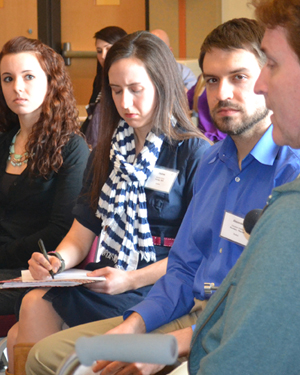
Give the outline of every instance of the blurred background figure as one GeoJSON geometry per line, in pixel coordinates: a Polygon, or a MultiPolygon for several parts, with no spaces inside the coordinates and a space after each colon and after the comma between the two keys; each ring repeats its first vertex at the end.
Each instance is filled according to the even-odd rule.
{"type": "MultiPolygon", "coordinates": [[[[197,79],[193,72],[186,65],[178,63],[177,61],[178,68],[182,77],[186,91],[187,91],[195,85],[197,81],[197,79]]],[[[165,42],[172,52],[172,48],[170,45],[170,40],[168,35],[164,30],[160,29],[155,29],[150,32],[154,35],[155,35],[165,42]]]]}
{"type": "Polygon", "coordinates": [[[91,149],[95,147],[97,143],[98,136],[98,132],[100,121],[100,104],[102,81],[102,71],[107,52],[111,48],[114,43],[126,35],[127,35],[126,31],[119,27],[115,26],[109,26],[100,30],[95,33],[94,38],[96,39],[95,43],[97,54],[97,73],[94,80],[93,87],[93,91],[89,103],[87,107],[87,112],[88,116],[82,125],[81,130],[85,135],[88,144],[91,149]]]}
{"type": "Polygon", "coordinates": [[[201,73],[197,82],[187,93],[188,100],[190,109],[192,112],[192,117],[195,121],[196,126],[205,134],[208,139],[215,143],[225,138],[228,135],[217,129],[211,117],[209,108],[207,100],[207,96],[205,86],[205,82],[201,73]]]}

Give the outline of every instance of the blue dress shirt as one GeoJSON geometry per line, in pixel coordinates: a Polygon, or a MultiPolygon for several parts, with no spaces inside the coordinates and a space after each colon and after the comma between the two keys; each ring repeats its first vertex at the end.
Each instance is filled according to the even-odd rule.
{"type": "Polygon", "coordinates": [[[300,151],[294,150],[287,146],[280,147],[275,144],[272,138],[272,125],[242,162],[242,170],[238,167],[237,150],[235,144],[229,136],[207,150],[200,162],[195,178],[194,195],[180,228],[173,246],[169,254],[167,274],[157,281],[144,301],[125,313],[125,318],[134,311],[138,312],[145,322],[148,332],[188,313],[194,304],[194,298],[202,300],[209,297],[204,293],[204,282],[220,285],[243,251],[243,246],[220,237],[220,233],[225,212],[229,212],[242,218],[251,210],[257,208],[263,208],[273,188],[295,179],[300,172],[300,151]]]}

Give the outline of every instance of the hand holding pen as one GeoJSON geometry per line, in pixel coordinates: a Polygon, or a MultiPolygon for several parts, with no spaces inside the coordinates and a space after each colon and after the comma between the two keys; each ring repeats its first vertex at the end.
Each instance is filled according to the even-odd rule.
{"type": "MultiPolygon", "coordinates": [[[[41,251],[44,256],[49,263],[50,263],[50,261],[46,250],[43,242],[41,239],[39,239],[38,244],[41,251]]],[[[53,270],[49,270],[49,274],[51,275],[52,279],[54,279],[54,274],[53,270]]]]}

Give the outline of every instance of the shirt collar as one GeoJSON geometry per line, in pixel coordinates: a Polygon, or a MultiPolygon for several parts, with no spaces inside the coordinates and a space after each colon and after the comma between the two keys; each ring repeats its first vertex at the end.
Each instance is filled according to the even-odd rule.
{"type": "MultiPolygon", "coordinates": [[[[250,155],[262,164],[269,165],[273,165],[274,162],[280,148],[280,146],[276,145],[273,140],[272,135],[273,124],[266,131],[248,155],[244,160],[250,155]]],[[[234,142],[230,136],[228,136],[223,140],[215,144],[219,145],[219,149],[217,153],[213,159],[209,161],[209,164],[212,163],[218,158],[223,161],[231,159],[233,163],[233,161],[237,159],[237,151],[236,146],[234,142]]]]}
{"type": "Polygon", "coordinates": [[[272,135],[273,125],[271,125],[266,131],[264,134],[251,151],[250,154],[257,160],[261,163],[267,165],[273,165],[276,157],[280,148],[280,146],[276,145],[273,139],[272,135]]]}

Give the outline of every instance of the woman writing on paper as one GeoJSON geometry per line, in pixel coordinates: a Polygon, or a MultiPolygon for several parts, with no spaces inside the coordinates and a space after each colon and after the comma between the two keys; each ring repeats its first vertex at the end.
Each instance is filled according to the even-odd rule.
{"type": "MultiPolygon", "coordinates": [[[[88,148],[79,130],[77,110],[70,79],[67,74],[62,57],[53,50],[39,41],[18,36],[6,43],[0,54],[0,69],[1,75],[0,94],[0,280],[21,276],[21,269],[28,268],[28,262],[33,252],[39,251],[38,240],[42,238],[47,249],[55,249],[70,228],[73,220],[72,211],[73,206],[82,186],[82,177],[89,154],[88,148]]],[[[0,315],[13,314],[18,291],[6,291],[0,290],[0,315]]]]}
{"type": "Polygon", "coordinates": [[[19,322],[10,331],[8,344],[11,370],[14,343],[33,343],[52,333],[61,330],[64,322],[70,326],[121,315],[127,309],[143,299],[150,289],[152,284],[165,273],[168,254],[192,196],[195,169],[202,155],[209,145],[206,139],[190,122],[185,91],[174,57],[163,41],[148,32],[138,32],[120,39],[109,51],[105,60],[101,104],[101,113],[100,142],[92,153],[85,174],[84,185],[75,209],[75,220],[71,229],[54,254],[50,254],[50,263],[39,253],[34,253],[29,263],[32,275],[38,279],[48,277],[50,268],[56,273],[61,267],[70,268],[81,262],[87,254],[95,236],[99,235],[97,262],[90,265],[94,276],[104,276],[107,280],[86,287],[39,289],[32,290],[23,298],[19,322]]]}

